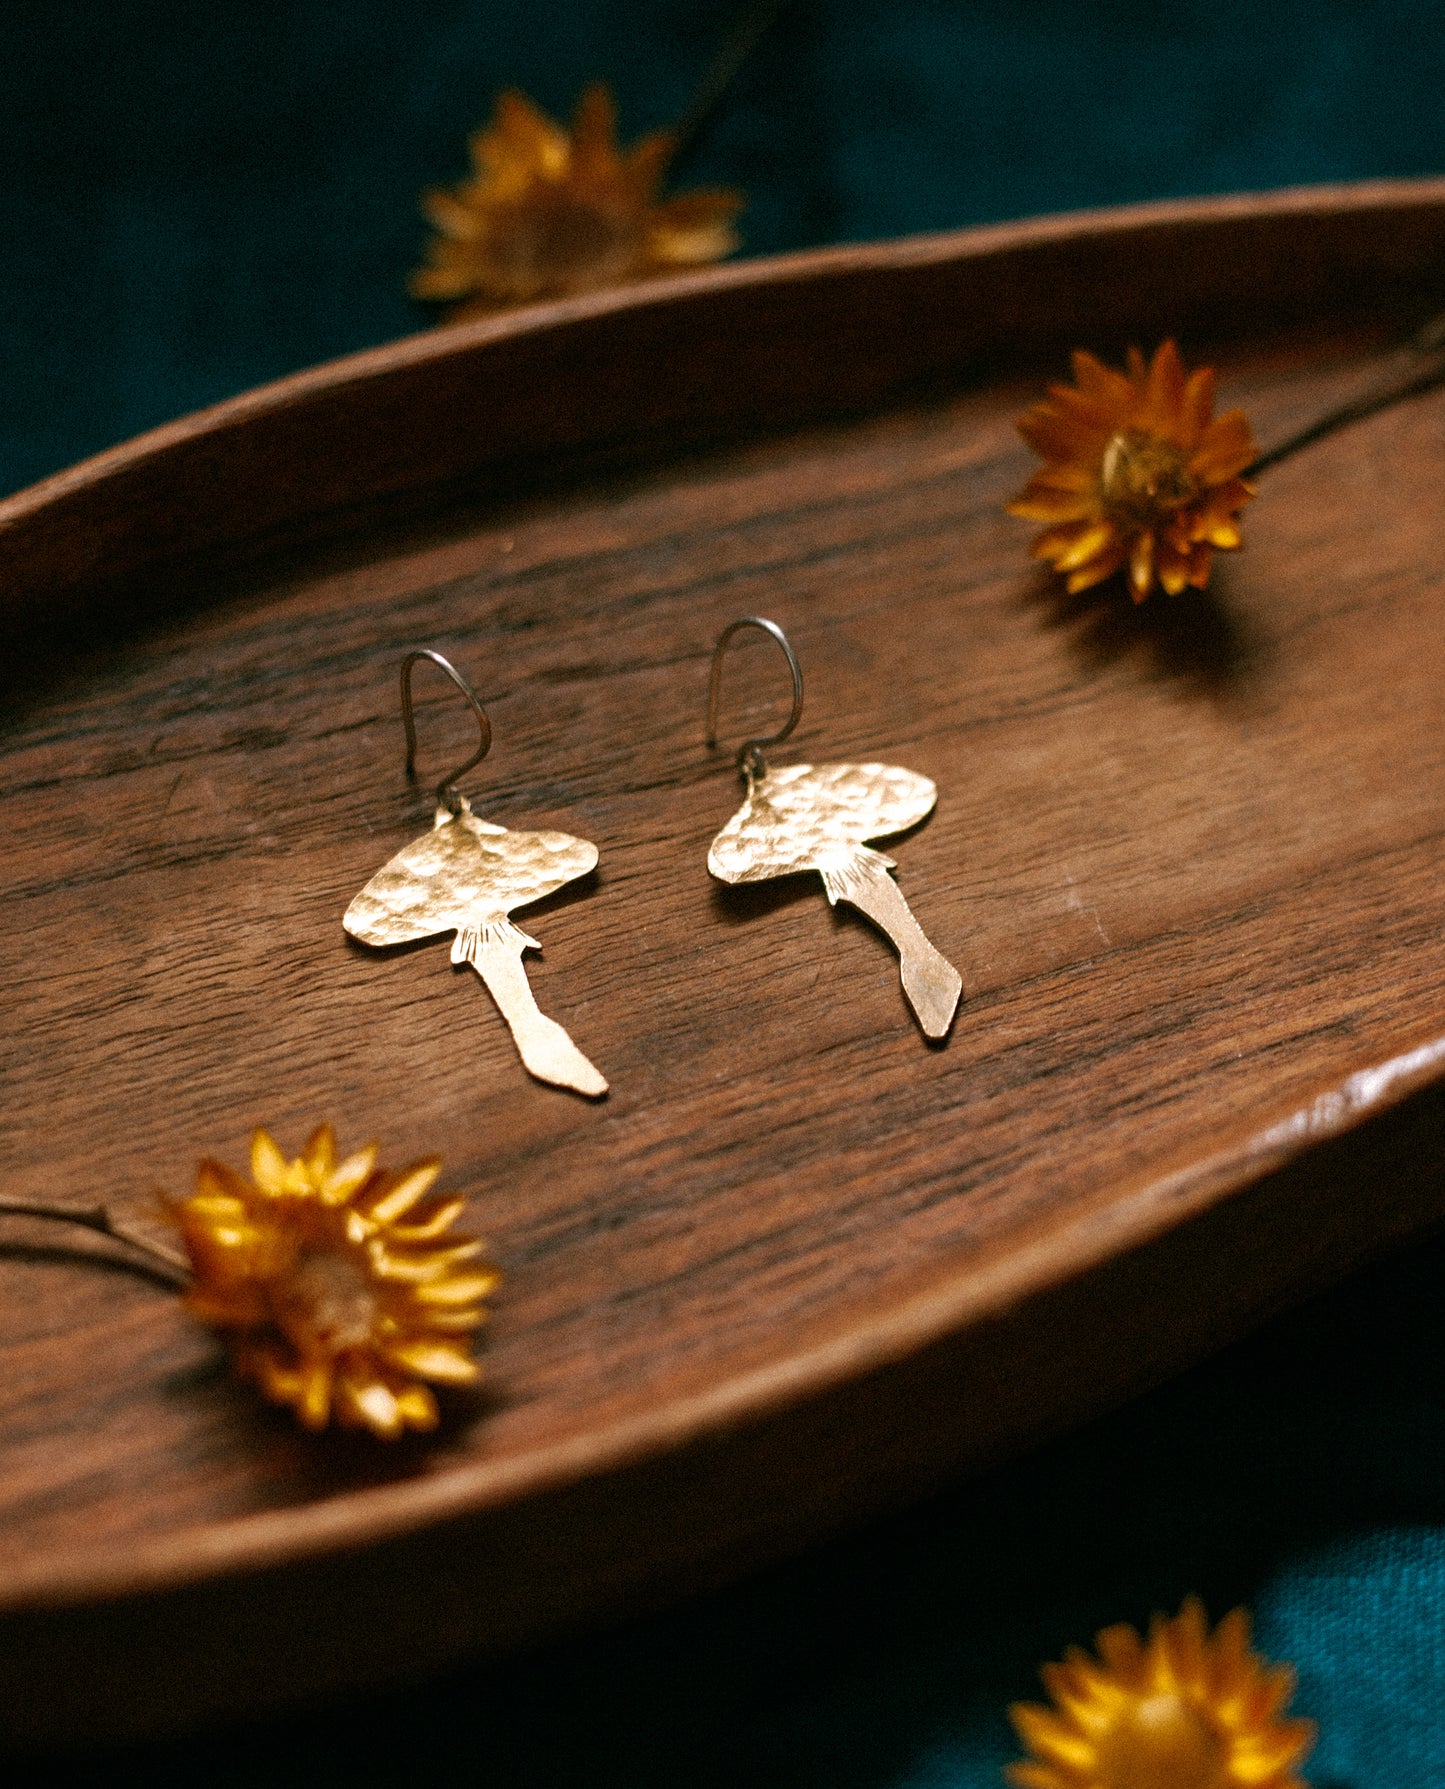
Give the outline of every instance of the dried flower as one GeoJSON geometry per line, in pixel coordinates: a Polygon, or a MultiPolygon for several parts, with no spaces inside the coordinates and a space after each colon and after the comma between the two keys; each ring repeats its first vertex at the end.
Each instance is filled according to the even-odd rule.
{"type": "Polygon", "coordinates": [[[1210,1634],[1201,1603],[1191,1596],[1174,1619],[1154,1618],[1147,1642],[1127,1623],[1106,1628],[1095,1637],[1099,1658],[1070,1647],[1064,1663],[1043,1666],[1042,1678],[1055,1706],[1014,1704],[1010,1716],[1032,1759],[1010,1765],[1005,1774],[1016,1789],[1307,1789],[1294,1770],[1314,1742],[1313,1722],[1281,1718],[1296,1681],[1290,1666],[1271,1666],[1250,1650],[1249,1616],[1237,1608],[1210,1634]]]}
{"type": "Polygon", "coordinates": [[[1176,344],[1166,340],[1147,366],[1140,351],[1131,347],[1127,374],[1113,370],[1083,350],[1072,355],[1076,385],[1052,385],[1048,400],[1032,407],[1018,423],[1019,431],[1046,463],[1007,507],[1014,515],[1050,524],[1034,543],[1033,553],[1067,576],[1070,594],[1088,589],[1126,565],[1134,601],[1142,602],[1157,582],[1171,595],[1207,584],[1214,549],[1239,547],[1238,512],[1254,493],[1240,476],[1257,457],[1248,421],[1238,408],[1213,420],[1215,373],[1205,366],[1186,377],[1176,344]]]}
{"type": "Polygon", "coordinates": [[[477,1260],[482,1241],[449,1233],[466,1201],[427,1199],[441,1166],[436,1157],[419,1161],[395,1176],[377,1168],[375,1144],[337,1163],[334,1130],[325,1124],[312,1134],[301,1157],[288,1163],[266,1131],[256,1130],[251,1145],[252,1184],[215,1159],[199,1164],[195,1195],[167,1207],[185,1243],[195,1277],[182,1299],[193,1314],[226,1334],[238,1372],[255,1380],[271,1400],[292,1406],[305,1427],[321,1430],[331,1418],[391,1439],[407,1428],[430,1429],[438,1423],[437,1403],[426,1383],[467,1384],[480,1377],[467,1340],[486,1318],[481,1303],[499,1281],[497,1270],[477,1260]]]}
{"type": "Polygon", "coordinates": [[[665,200],[656,196],[676,145],[671,132],[652,133],[623,153],[617,144],[615,108],[608,88],[597,83],[582,93],[569,134],[518,91],[501,94],[491,124],[469,139],[474,175],[453,189],[425,193],[423,207],[439,234],[429,243],[428,262],[409,282],[413,296],[453,304],[452,318],[484,315],[519,304],[619,285],[718,260],[738,247],[732,224],[744,201],[739,194],[723,189],[698,190],[665,200]]]}

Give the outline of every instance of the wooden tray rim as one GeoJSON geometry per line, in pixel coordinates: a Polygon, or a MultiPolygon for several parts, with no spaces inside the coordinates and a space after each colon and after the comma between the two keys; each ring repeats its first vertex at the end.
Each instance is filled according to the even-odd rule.
{"type": "MultiPolygon", "coordinates": [[[[164,1592],[199,1580],[233,1576],[316,1555],[362,1548],[445,1519],[476,1515],[580,1479],[597,1478],[703,1437],[748,1424],[899,1359],[1139,1246],[1445,1078],[1445,1034],[1324,1087],[1182,1167],[1153,1166],[1124,1191],[1103,1189],[1041,1234],[1015,1233],[1004,1243],[937,1265],[926,1286],[872,1317],[849,1308],[845,1328],[780,1361],[738,1373],[711,1388],[579,1437],[503,1460],[454,1463],[428,1476],[119,1544],[102,1542],[66,1557],[0,1564],[0,1612],[70,1607],[164,1592]]],[[[1073,212],[880,243],[803,252],[745,262],[476,322],[447,326],[307,369],[144,433],[0,501],[0,534],[53,505],[209,435],[219,435],[302,400],[494,343],[561,328],[578,320],[681,301],[725,287],[758,286],[987,257],[1034,244],[1262,217],[1385,212],[1404,206],[1445,206],[1445,178],[1430,177],[1305,187],[1073,212]]]]}
{"type": "Polygon", "coordinates": [[[1043,243],[1142,233],[1187,225],[1204,228],[1241,218],[1290,218],[1387,212],[1406,206],[1445,206],[1445,175],[1313,185],[1084,209],[896,239],[746,259],[608,291],[536,305],[494,317],[434,327],[273,380],[149,430],[77,463],[0,500],[0,536],[40,510],[208,435],[217,435],[297,402],[453,357],[461,351],[545,332],[582,320],[658,306],[729,288],[813,282],[856,274],[980,259],[1043,243]]]}

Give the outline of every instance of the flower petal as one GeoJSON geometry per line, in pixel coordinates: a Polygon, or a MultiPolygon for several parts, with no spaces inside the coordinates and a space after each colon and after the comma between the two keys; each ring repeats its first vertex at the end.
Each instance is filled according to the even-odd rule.
{"type": "Polygon", "coordinates": [[[1160,583],[1168,596],[1176,596],[1182,593],[1188,583],[1190,564],[1189,549],[1180,550],[1167,540],[1158,542],[1156,571],[1160,583]]]}
{"type": "Polygon", "coordinates": [[[1157,350],[1149,370],[1146,403],[1148,415],[1158,432],[1172,436],[1176,434],[1180,425],[1185,389],[1185,381],[1182,363],[1176,343],[1171,338],[1164,341],[1157,350]]]}
{"type": "Polygon", "coordinates": [[[272,1198],[283,1196],[287,1189],[288,1163],[274,1141],[264,1129],[258,1128],[253,1135],[251,1147],[251,1166],[253,1182],[261,1192],[272,1198]]]}
{"type": "MultiPolygon", "coordinates": [[[[421,1317],[428,1333],[443,1334],[469,1334],[484,1326],[489,1319],[489,1314],[483,1306],[478,1305],[452,1311],[429,1307],[421,1317]]],[[[499,1284],[501,1275],[496,1277],[499,1284]]]]}
{"type": "Polygon", "coordinates": [[[1026,489],[1006,505],[1008,513],[1026,519],[1049,523],[1084,520],[1093,513],[1096,504],[1092,494],[1073,490],[1061,490],[1032,479],[1026,489]]]}
{"type": "Polygon", "coordinates": [[[584,89],[578,101],[572,124],[571,165],[577,177],[582,180],[599,177],[617,169],[619,161],[616,144],[616,110],[610,90],[603,82],[592,82],[584,89]]]}
{"type": "Polygon", "coordinates": [[[675,152],[676,140],[670,131],[658,131],[643,137],[622,157],[622,167],[634,202],[644,205],[652,202],[675,152]]]}
{"type": "Polygon", "coordinates": [[[301,1378],[296,1407],[299,1418],[306,1427],[316,1430],[324,1428],[329,1420],[332,1394],[332,1364],[323,1357],[303,1362],[300,1370],[301,1378]]]}
{"type": "Polygon", "coordinates": [[[331,1206],[338,1206],[346,1203],[369,1179],[375,1167],[379,1147],[372,1143],[343,1161],[327,1178],[322,1191],[323,1202],[331,1206]]]}
{"type": "Polygon", "coordinates": [[[1068,575],[1066,587],[1070,595],[1076,595],[1103,582],[1123,567],[1128,557],[1128,549],[1122,541],[1117,541],[1106,552],[1102,552],[1086,564],[1068,575]]]}
{"type": "Polygon", "coordinates": [[[1154,537],[1152,531],[1145,531],[1134,541],[1130,554],[1129,568],[1131,585],[1135,602],[1142,602],[1147,596],[1154,583],[1154,537]]]}
{"type": "Polygon", "coordinates": [[[414,298],[446,301],[461,298],[470,292],[476,283],[476,275],[472,270],[458,265],[447,267],[433,265],[416,270],[409,276],[408,289],[414,298]]]}
{"type": "Polygon", "coordinates": [[[242,1178],[226,1164],[212,1158],[204,1158],[197,1167],[196,1193],[191,1200],[181,1202],[180,1210],[201,1201],[208,1202],[213,1200],[245,1208],[250,1202],[250,1189],[242,1178]]]}
{"type": "Polygon", "coordinates": [[[560,178],[567,171],[571,155],[571,142],[567,132],[554,122],[521,91],[513,89],[502,92],[497,101],[494,128],[499,147],[513,162],[552,179],[560,178]]]}
{"type": "Polygon", "coordinates": [[[323,1123],[314,1130],[303,1149],[302,1158],[310,1174],[322,1182],[335,1166],[336,1141],[333,1127],[328,1123],[323,1123]]]}
{"type": "Polygon", "coordinates": [[[387,1357],[403,1369],[435,1382],[456,1384],[473,1383],[481,1377],[481,1369],[459,1344],[417,1341],[387,1348],[387,1357]]]}
{"type": "Polygon", "coordinates": [[[1065,415],[1046,405],[1038,405],[1024,415],[1016,425],[1026,442],[1045,459],[1053,461],[1097,460],[1102,454],[1108,435],[1104,429],[1087,427],[1076,418],[1065,415]]]}
{"type": "Polygon", "coordinates": [[[1054,557],[1055,569],[1066,572],[1079,568],[1097,555],[1110,549],[1118,539],[1115,524],[1107,519],[1090,524],[1061,552],[1054,557]]]}
{"type": "Polygon", "coordinates": [[[349,1415],[358,1420],[375,1434],[384,1439],[392,1439],[401,1433],[405,1425],[395,1394],[379,1381],[357,1384],[348,1380],[344,1382],[343,1392],[349,1415]]]}
{"type": "Polygon", "coordinates": [[[429,1192],[441,1171],[440,1157],[429,1157],[417,1162],[403,1172],[399,1179],[369,1210],[368,1215],[375,1224],[384,1226],[401,1217],[429,1192]]]}
{"type": "Polygon", "coordinates": [[[479,1239],[469,1239],[451,1247],[414,1256],[405,1256],[392,1253],[382,1241],[374,1241],[371,1247],[370,1258],[377,1275],[381,1278],[407,1284],[424,1284],[434,1281],[462,1260],[475,1258],[485,1246],[479,1239]]]}
{"type": "Polygon", "coordinates": [[[406,1426],[421,1431],[433,1430],[440,1420],[436,1399],[424,1385],[409,1385],[396,1393],[397,1408],[406,1426]]]}
{"type": "Polygon", "coordinates": [[[1076,1789],[1078,1778],[1071,1773],[1067,1776],[1059,1773],[1051,1766],[1025,1762],[1017,1762],[1006,1766],[1003,1773],[1006,1782],[1014,1789],[1076,1789]]]}
{"type": "Polygon", "coordinates": [[[1135,396],[1134,389],[1127,377],[1107,366],[1086,350],[1075,350],[1071,359],[1077,385],[1098,403],[1113,409],[1118,422],[1122,423],[1133,406],[1135,396]]]}
{"type": "Polygon", "coordinates": [[[1258,457],[1248,421],[1241,409],[1235,409],[1216,419],[1204,432],[1199,446],[1190,459],[1189,470],[1196,479],[1206,485],[1216,485],[1237,477],[1258,457]]]}
{"type": "Polygon", "coordinates": [[[460,242],[474,241],[482,232],[482,222],[477,212],[445,189],[430,189],[422,194],[422,209],[426,217],[439,232],[460,242]]]}
{"type": "Polygon", "coordinates": [[[1213,367],[1200,367],[1191,374],[1185,387],[1181,409],[1180,440],[1186,451],[1192,453],[1196,450],[1212,415],[1215,390],[1215,373],[1213,367]]]}
{"type": "Polygon", "coordinates": [[[478,1273],[422,1285],[416,1289],[415,1296],[418,1302],[427,1305],[458,1306],[476,1303],[485,1298],[498,1284],[498,1276],[494,1273],[478,1273]]]}
{"type": "Polygon", "coordinates": [[[1091,1743],[1051,1710],[1036,1704],[1017,1703],[1010,1707],[1009,1714],[1021,1741],[1040,1758],[1079,1771],[1087,1770],[1095,1761],[1095,1749],[1091,1743]]]}
{"type": "Polygon", "coordinates": [[[660,265],[698,265],[721,259],[735,251],[741,241],[732,223],[743,204],[741,196],[721,189],[684,194],[656,208],[649,228],[648,245],[651,260],[660,265]]]}
{"type": "Polygon", "coordinates": [[[389,1226],[388,1241],[408,1246],[432,1241],[446,1232],[465,1208],[465,1199],[455,1198],[440,1204],[419,1222],[405,1225],[393,1224],[389,1226]]]}

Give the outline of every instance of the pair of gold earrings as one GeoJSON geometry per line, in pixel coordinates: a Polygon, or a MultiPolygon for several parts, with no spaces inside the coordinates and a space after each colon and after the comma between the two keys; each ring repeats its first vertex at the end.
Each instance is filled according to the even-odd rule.
{"type": "MultiPolygon", "coordinates": [[[[540,945],[511,922],[510,915],[591,871],[600,859],[595,844],[563,833],[513,831],[476,816],[456,781],[487,754],[493,734],[484,707],[466,678],[441,653],[422,648],[406,655],[401,668],[401,700],[409,773],[414,767],[416,743],[411,687],[412,668],[423,658],[437,665],[466,697],[480,725],[480,744],[471,757],[440,782],[432,830],[392,858],[351,902],[342,921],[349,935],[380,948],[454,933],[451,961],[472,963],[508,1024],[525,1067],[538,1079],[594,1098],[606,1094],[609,1084],[560,1025],[540,1012],[527,980],[522,953],[540,945]]],[[[705,743],[714,748],[723,655],[741,630],[758,628],[775,640],[787,660],[792,683],[792,706],[784,726],[770,737],[746,739],[736,755],[747,798],[711,844],[708,870],[726,884],[750,883],[810,870],[820,872],[830,904],[846,900],[881,928],[899,952],[903,990],[925,1036],[941,1040],[949,1029],[962,991],[961,976],[924,936],[891,874],[895,860],[869,848],[869,842],[904,831],[931,813],[938,795],[933,781],[919,774],[888,764],[794,764],[770,772],[762,753],[790,736],[802,715],[803,679],[797,656],[781,628],[761,616],[736,619],[719,636],[711,661],[705,743]]]]}

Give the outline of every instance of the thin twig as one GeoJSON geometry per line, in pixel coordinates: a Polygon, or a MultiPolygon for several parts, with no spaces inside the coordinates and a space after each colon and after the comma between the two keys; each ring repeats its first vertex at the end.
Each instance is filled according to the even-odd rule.
{"type": "Polygon", "coordinates": [[[671,132],[675,144],[672,159],[674,165],[692,151],[705,133],[732,84],[782,11],[787,0],[752,0],[726,39],[703,78],[692,100],[671,132]]]}
{"type": "Polygon", "coordinates": [[[182,1254],[132,1232],[117,1222],[104,1206],[68,1206],[41,1201],[32,1201],[0,1196],[0,1214],[22,1216],[72,1224],[106,1236],[138,1251],[156,1266],[183,1283],[190,1279],[190,1263],[182,1254]]]}
{"type": "Polygon", "coordinates": [[[1373,386],[1320,417],[1257,457],[1247,470],[1250,476],[1260,473],[1337,430],[1364,419],[1403,400],[1445,384],[1445,311],[1428,321],[1402,352],[1390,358],[1394,369],[1373,386]]]}

